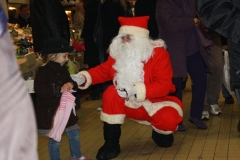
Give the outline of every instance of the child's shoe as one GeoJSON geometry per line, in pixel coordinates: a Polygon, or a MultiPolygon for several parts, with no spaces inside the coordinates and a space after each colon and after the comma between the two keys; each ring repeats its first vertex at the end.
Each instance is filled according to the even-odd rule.
{"type": "Polygon", "coordinates": [[[79,158],[76,158],[70,157],[70,160],[92,160],[92,159],[88,157],[83,156],[79,158]]]}

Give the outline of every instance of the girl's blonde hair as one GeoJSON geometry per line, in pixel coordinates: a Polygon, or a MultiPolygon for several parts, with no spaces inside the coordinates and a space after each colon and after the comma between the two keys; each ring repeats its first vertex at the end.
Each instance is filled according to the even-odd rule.
{"type": "Polygon", "coordinates": [[[53,54],[41,55],[42,61],[42,66],[44,66],[51,61],[55,61],[60,55],[61,54],[63,53],[56,53],[58,54],[53,54]]]}

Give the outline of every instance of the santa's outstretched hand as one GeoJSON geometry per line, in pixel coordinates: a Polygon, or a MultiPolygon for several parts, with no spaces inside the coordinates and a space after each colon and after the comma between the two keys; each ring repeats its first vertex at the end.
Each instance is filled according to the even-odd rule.
{"type": "Polygon", "coordinates": [[[85,77],[81,74],[74,74],[70,75],[73,80],[79,85],[80,85],[84,84],[86,80],[85,81],[85,77]]]}
{"type": "Polygon", "coordinates": [[[128,86],[126,87],[117,89],[117,92],[120,97],[125,98],[128,100],[130,97],[136,95],[136,87],[134,86],[128,86]]]}

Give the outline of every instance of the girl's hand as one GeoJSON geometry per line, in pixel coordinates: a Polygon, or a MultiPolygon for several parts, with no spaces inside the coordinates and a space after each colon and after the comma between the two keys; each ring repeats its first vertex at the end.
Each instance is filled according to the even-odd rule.
{"type": "Polygon", "coordinates": [[[72,82],[69,82],[65,83],[69,86],[69,90],[70,90],[74,87],[72,82]]]}
{"type": "Polygon", "coordinates": [[[61,91],[59,92],[63,93],[65,91],[69,91],[73,88],[73,84],[71,82],[67,82],[69,83],[65,83],[61,88],[61,91]]]}

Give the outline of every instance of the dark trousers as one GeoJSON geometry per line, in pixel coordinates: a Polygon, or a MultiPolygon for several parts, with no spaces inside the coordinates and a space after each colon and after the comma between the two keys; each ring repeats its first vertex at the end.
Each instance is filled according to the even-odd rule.
{"type": "MultiPolygon", "coordinates": [[[[191,78],[192,82],[192,98],[191,105],[190,116],[194,118],[201,119],[203,109],[206,90],[207,80],[207,74],[205,64],[199,52],[198,52],[194,54],[186,57],[187,63],[187,69],[188,73],[191,78]]],[[[173,78],[173,83],[176,87],[176,95],[181,101],[182,99],[182,90],[183,84],[182,82],[184,77],[176,77],[178,78],[173,78]]]]}

